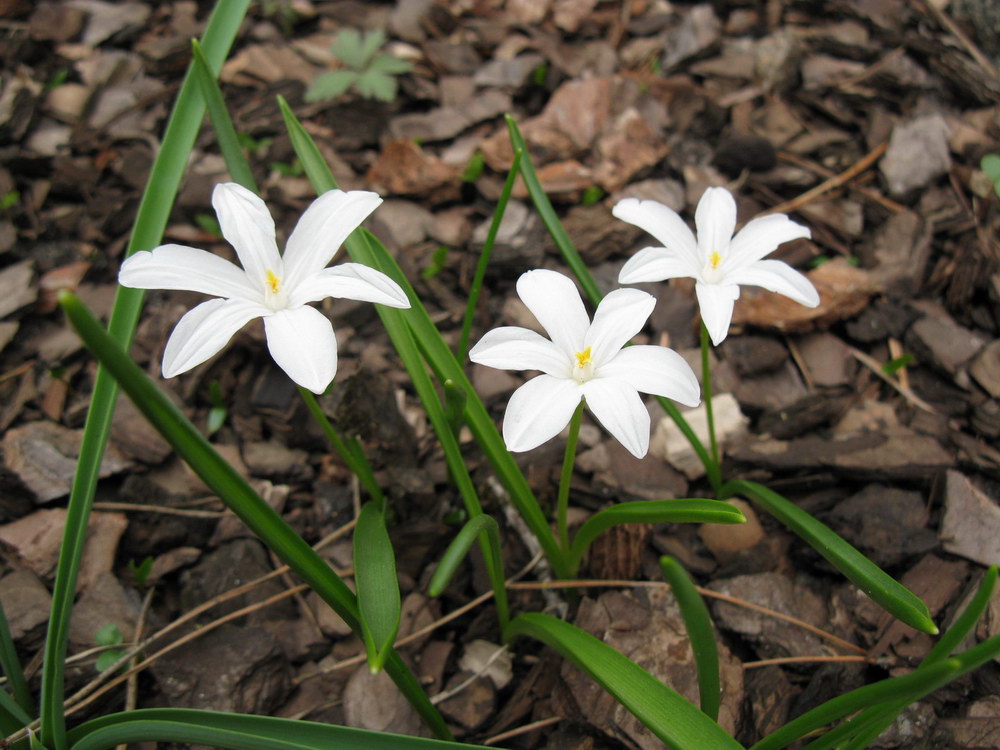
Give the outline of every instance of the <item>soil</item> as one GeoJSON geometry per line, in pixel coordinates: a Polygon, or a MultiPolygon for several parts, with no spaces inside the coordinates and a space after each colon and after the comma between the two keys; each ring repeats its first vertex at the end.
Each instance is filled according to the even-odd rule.
{"type": "MultiPolygon", "coordinates": [[[[773,255],[808,273],[824,299],[814,310],[757,289],[743,290],[728,339],[715,352],[713,383],[727,476],[758,479],[806,508],[920,595],[945,626],[1000,554],[1000,198],[978,163],[1000,149],[1000,41],[995,4],[978,0],[669,3],[664,0],[276,0],[254,4],[221,75],[223,93],[282,238],[314,197],[284,131],[275,97],[284,96],[318,142],[343,188],[376,190],[386,199],[368,224],[393,252],[449,342],[456,345],[474,268],[512,157],[503,114],[513,113],[561,220],[605,292],[615,287],[619,267],[650,239],[609,212],[622,197],[656,198],[690,219],[705,187],[724,184],[737,196],[740,222],[774,209],[812,227],[812,239],[787,243],[773,255]],[[352,90],[333,101],[305,102],[306,87],[338,64],[328,45],[345,28],[385,31],[385,52],[413,63],[392,102],[366,100],[352,90]]],[[[171,106],[210,2],[0,1],[0,488],[0,598],[35,688],[64,509],[96,367],[57,310],[55,291],[70,287],[106,318],[132,223],[171,106]]],[[[136,679],[77,709],[72,720],[129,706],[185,706],[280,715],[416,734],[424,731],[387,679],[369,675],[360,643],[336,616],[295,582],[199,482],[123,398],[102,472],[71,636],[70,692],[94,678],[98,631],[113,623],[125,644],[174,624],[156,645],[175,644],[136,679]]],[[[888,618],[808,547],[762,511],[738,529],[683,526],[624,527],[605,536],[592,554],[579,601],[533,585],[546,576],[471,435],[461,440],[486,510],[501,523],[514,612],[559,611],[697,701],[691,656],[674,601],[660,583],[659,555],[676,556],[708,594],[723,650],[723,725],[747,744],[835,694],[915,667],[934,642],[888,618]]],[[[475,555],[438,601],[425,594],[434,563],[461,521],[461,505],[430,427],[371,305],[338,300],[322,305],[336,326],[341,358],[335,386],[320,402],[343,431],[359,436],[391,501],[409,659],[461,739],[527,748],[648,748],[660,746],[634,719],[556,655],[524,639],[497,657],[498,629],[484,567],[475,555]]],[[[311,544],[348,577],[359,488],[307,415],[292,383],[269,359],[258,320],[209,363],[161,385],[213,442],[311,544]]],[[[592,422],[585,422],[572,487],[574,523],[613,501],[710,496],[709,483],[654,402],[651,455],[637,462],[592,422]]],[[[994,662],[912,706],[872,747],[1000,748],[1000,670],[994,662]]],[[[568,271],[520,184],[504,219],[471,339],[498,325],[535,325],[513,290],[518,275],[533,267],[568,271]]],[[[228,176],[209,126],[200,134],[164,239],[233,256],[217,232],[208,196],[228,176]]],[[[658,295],[657,309],[638,340],[669,345],[697,363],[697,311],[690,282],[640,285],[658,295]]],[[[156,379],[166,337],[198,294],[148,293],[132,355],[156,379]]],[[[542,503],[554,503],[564,442],[562,437],[517,458],[542,503]]],[[[507,398],[525,375],[468,365],[471,378],[500,423],[507,398]]],[[[974,633],[978,641],[1000,632],[999,598],[974,633]]]]}

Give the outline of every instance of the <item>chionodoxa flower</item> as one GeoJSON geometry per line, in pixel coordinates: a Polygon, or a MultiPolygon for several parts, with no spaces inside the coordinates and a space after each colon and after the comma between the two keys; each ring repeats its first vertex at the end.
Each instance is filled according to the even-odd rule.
{"type": "Polygon", "coordinates": [[[386,275],[362,264],[348,263],[326,268],[344,240],[382,201],[374,192],[330,190],[317,198],[305,211],[287,241],[284,253],[279,255],[275,239],[275,224],[265,204],[257,195],[235,183],[217,184],[212,199],[223,237],[233,246],[243,268],[204,250],[173,244],[133,254],[122,263],[118,282],[127,287],[194,291],[218,297],[199,304],[181,318],[165,346],[162,364],[163,377],[170,378],[199,365],[221,350],[238,330],[254,318],[263,318],[268,348],[275,361],[296,384],[321,394],[333,380],[337,367],[337,342],[330,319],[308,304],[331,296],[378,303],[399,308],[410,307],[404,291],[386,275]]]}
{"type": "Polygon", "coordinates": [[[510,398],[503,421],[503,436],[509,451],[527,451],[554,437],[567,425],[582,399],[605,429],[636,457],[642,458],[649,448],[650,418],[639,392],[666,397],[694,407],[700,400],[699,385],[690,367],[680,355],[665,347],[649,345],[623,346],[642,329],[655,304],[655,298],[637,289],[619,289],[609,293],[598,306],[592,324],[575,285],[567,276],[548,270],[532,270],[522,275],[515,286],[520,298],[549,335],[550,339],[523,327],[502,327],[488,331],[469,353],[473,362],[499,369],[542,371],[517,389],[510,398]]]}
{"type": "Polygon", "coordinates": [[[642,249],[626,262],[619,274],[619,283],[650,282],[688,276],[696,280],[695,289],[703,321],[715,346],[726,338],[731,320],[734,304],[740,293],[740,285],[753,285],[782,294],[808,307],[819,305],[819,295],[809,280],[784,262],[762,259],[783,243],[794,239],[811,237],[809,229],[792,221],[784,214],[773,214],[754,219],[733,237],[736,220],[736,202],[727,189],[715,187],[706,190],[699,202],[695,216],[697,239],[677,213],[658,202],[631,198],[620,201],[613,209],[613,215],[646,231],[662,243],[664,247],[649,247],[642,249]]]}

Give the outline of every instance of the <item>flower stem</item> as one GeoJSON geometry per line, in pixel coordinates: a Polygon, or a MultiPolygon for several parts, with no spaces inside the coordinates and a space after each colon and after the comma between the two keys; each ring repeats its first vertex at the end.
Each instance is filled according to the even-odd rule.
{"type": "MultiPolygon", "coordinates": [[[[717,479],[711,483],[717,491],[721,480],[721,466],[719,450],[715,429],[712,392],[711,372],[709,350],[709,332],[702,321],[700,335],[702,372],[702,387],[706,411],[707,424],[709,435],[711,459],[714,464],[714,472],[717,479]]],[[[710,479],[713,472],[706,466],[710,479]]]]}
{"type": "Polygon", "coordinates": [[[357,441],[352,438],[344,439],[335,429],[320,406],[314,394],[299,385],[298,389],[308,409],[323,431],[333,448],[357,477],[374,501],[384,510],[386,502],[385,498],[375,478],[374,473],[361,448],[357,441]]]}
{"type": "Polygon", "coordinates": [[[568,555],[570,548],[567,519],[569,492],[575,458],[584,402],[582,399],[571,419],[562,468],[557,503],[557,521],[560,544],[564,553],[568,555]]]}

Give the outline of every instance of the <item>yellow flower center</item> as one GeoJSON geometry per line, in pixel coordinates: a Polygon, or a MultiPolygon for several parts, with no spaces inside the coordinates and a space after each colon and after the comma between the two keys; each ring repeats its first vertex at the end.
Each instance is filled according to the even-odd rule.
{"type": "Polygon", "coordinates": [[[718,251],[713,251],[710,256],[709,260],[711,269],[716,270],[721,262],[722,258],[718,251]]]}
{"type": "Polygon", "coordinates": [[[266,282],[267,287],[272,294],[278,294],[280,283],[280,278],[274,274],[272,270],[268,269],[266,275],[265,284],[266,282]]]}
{"type": "Polygon", "coordinates": [[[592,358],[590,345],[586,349],[581,352],[576,352],[575,355],[578,368],[583,368],[590,363],[592,358]]]}

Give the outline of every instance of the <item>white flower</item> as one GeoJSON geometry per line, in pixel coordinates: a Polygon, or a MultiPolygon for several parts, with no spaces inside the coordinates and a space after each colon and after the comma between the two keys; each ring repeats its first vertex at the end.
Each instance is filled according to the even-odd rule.
{"type": "Polygon", "coordinates": [[[697,239],[677,213],[658,202],[631,198],[620,201],[613,210],[613,215],[646,231],[662,243],[664,247],[648,247],[641,250],[626,262],[619,275],[619,283],[649,282],[681,277],[692,277],[697,281],[695,289],[702,317],[713,343],[717,346],[726,338],[735,301],[740,295],[739,285],[755,285],[784,295],[808,307],[819,305],[819,295],[809,280],[784,262],[762,259],[776,249],[779,244],[795,239],[811,237],[809,228],[793,222],[784,214],[772,214],[752,220],[733,238],[736,221],[736,202],[725,188],[708,188],[700,199],[696,212],[697,239]]]}
{"type": "Polygon", "coordinates": [[[503,436],[509,451],[528,451],[557,435],[568,423],[582,398],[601,424],[635,456],[642,459],[649,447],[650,417],[638,392],[668,397],[693,407],[699,403],[699,385],[688,364],[675,352],[664,347],[644,345],[622,348],[644,325],[655,305],[655,297],[636,289],[619,289],[608,294],[599,305],[591,324],[576,286],[567,276],[548,270],[532,270],[522,275],[516,285],[518,295],[552,339],[521,327],[501,327],[488,332],[469,353],[472,362],[500,369],[539,370],[543,373],[522,385],[510,397],[503,425],[503,436]]]}
{"type": "Polygon", "coordinates": [[[235,249],[243,268],[203,250],[172,244],[136,253],[123,261],[118,282],[127,287],[194,291],[220,297],[199,304],[181,318],[167,342],[162,363],[163,376],[169,378],[195,367],[219,352],[239,329],[254,318],[263,317],[268,348],[275,361],[294,382],[316,393],[322,393],[333,379],[337,368],[337,344],[331,321],[309,304],[331,296],[373,302],[400,308],[410,307],[407,298],[398,285],[382,273],[361,264],[347,263],[331,268],[326,267],[347,236],[382,202],[378,195],[372,192],[331,190],[318,197],[303,214],[288,240],[283,256],[277,251],[274,222],[263,200],[250,191],[234,183],[217,184],[212,199],[222,233],[235,249]]]}

